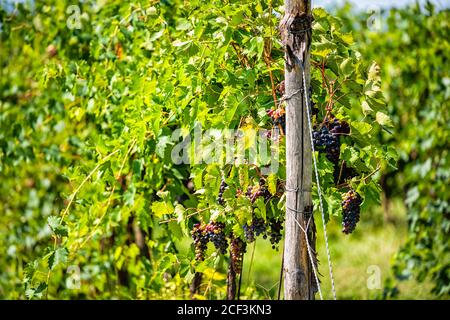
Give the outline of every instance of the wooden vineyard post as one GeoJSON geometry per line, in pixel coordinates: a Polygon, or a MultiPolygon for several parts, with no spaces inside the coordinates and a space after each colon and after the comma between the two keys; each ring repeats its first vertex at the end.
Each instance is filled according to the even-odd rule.
{"type": "Polygon", "coordinates": [[[314,299],[314,293],[317,289],[310,258],[316,264],[315,251],[315,228],[312,213],[311,189],[312,185],[312,159],[306,103],[304,93],[309,91],[310,76],[309,57],[311,38],[311,26],[312,20],[310,0],[285,0],[285,14],[280,24],[281,37],[285,48],[285,85],[286,109],[286,212],[285,228],[284,261],[283,273],[284,279],[284,299],[291,300],[307,300],[314,299]],[[305,230],[310,216],[311,218],[307,231],[313,257],[309,257],[306,237],[299,225],[305,230]],[[305,72],[306,87],[303,84],[303,67],[305,72]]]}

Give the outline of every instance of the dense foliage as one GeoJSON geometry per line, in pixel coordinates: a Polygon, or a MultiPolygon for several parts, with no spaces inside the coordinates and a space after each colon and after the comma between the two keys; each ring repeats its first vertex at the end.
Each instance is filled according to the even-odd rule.
{"type": "MultiPolygon", "coordinates": [[[[396,134],[391,135],[383,134],[382,138],[385,143],[394,146],[399,153],[398,170],[388,172],[383,178],[383,186],[388,202],[397,195],[404,199],[408,211],[409,238],[407,242],[397,255],[394,267],[397,278],[403,280],[415,276],[420,282],[430,277],[434,283],[433,293],[447,297],[450,293],[450,193],[447,186],[450,178],[450,157],[449,148],[450,134],[449,101],[450,93],[449,60],[450,44],[448,37],[450,30],[450,9],[439,10],[429,1],[425,6],[416,4],[404,9],[395,9],[382,13],[383,22],[381,30],[367,28],[367,16],[362,16],[357,20],[344,9],[338,14],[343,17],[347,28],[361,31],[356,33],[360,49],[365,56],[375,58],[382,56],[381,72],[383,81],[383,90],[386,94],[388,105],[388,112],[395,126],[396,134]]],[[[389,294],[396,294],[394,283],[389,283],[389,294]]]]}
{"type": "MultiPolygon", "coordinates": [[[[284,62],[277,26],[283,9],[280,1],[164,1],[127,3],[84,1],[73,7],[63,1],[39,1],[32,5],[20,5],[12,12],[0,9],[1,34],[0,127],[0,251],[7,253],[1,257],[0,296],[15,298],[183,298],[189,297],[189,287],[196,273],[204,273],[209,280],[195,298],[224,298],[226,265],[232,260],[239,274],[246,246],[261,235],[277,249],[282,236],[285,179],[283,78],[284,62]],[[231,129],[233,155],[213,152],[225,129],[231,129]],[[278,155],[275,159],[258,154],[249,162],[256,144],[264,143],[278,155]],[[182,141],[188,143],[180,160],[174,161],[173,150],[182,141]],[[72,291],[79,270],[81,284],[72,291]],[[200,141],[194,140],[197,132],[204,134],[200,141]],[[193,243],[186,251],[184,242],[193,243]]],[[[379,51],[358,53],[352,34],[342,32],[340,21],[318,8],[314,13],[311,71],[313,118],[326,215],[332,223],[344,224],[344,232],[351,232],[357,221],[380,197],[380,171],[394,170],[396,154],[391,142],[408,157],[415,146],[424,161],[401,169],[409,186],[420,188],[409,192],[413,228],[426,228],[415,237],[429,234],[427,220],[421,218],[432,203],[423,198],[421,207],[414,206],[424,192],[435,191],[433,208],[446,210],[444,184],[446,172],[438,164],[449,164],[445,144],[448,112],[434,101],[426,115],[420,112],[420,103],[406,93],[417,94],[418,81],[393,74],[388,79],[397,84],[398,104],[409,99],[411,112],[401,112],[392,104],[386,105],[381,89],[380,67],[372,60],[379,60],[379,51]],[[398,130],[429,130],[424,126],[401,126],[405,114],[422,116],[443,135],[431,141],[417,135],[406,142],[399,138],[398,130]],[[441,152],[430,160],[428,147],[441,152]],[[425,177],[443,180],[426,184],[425,177]],[[430,115],[445,112],[438,121],[430,115]],[[390,143],[380,145],[381,137],[390,143]],[[422,175],[421,181],[409,180],[422,175]]],[[[449,225],[442,223],[433,248],[449,246],[445,239],[449,225]]],[[[427,99],[444,103],[445,90],[438,86],[427,99]]],[[[318,207],[317,189],[313,188],[314,204],[318,207]]],[[[409,257],[417,257],[412,250],[400,253],[409,257]]],[[[445,275],[448,270],[439,266],[436,272],[445,275]]],[[[251,297],[259,297],[256,289],[251,297]]]]}

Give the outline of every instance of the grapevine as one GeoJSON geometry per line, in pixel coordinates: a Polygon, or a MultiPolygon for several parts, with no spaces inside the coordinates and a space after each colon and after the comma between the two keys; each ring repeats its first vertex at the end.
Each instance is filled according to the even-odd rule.
{"type": "MultiPolygon", "coordinates": [[[[186,289],[191,275],[201,273],[218,275],[226,270],[222,264],[232,262],[240,273],[247,245],[256,241],[278,250],[284,234],[286,176],[286,104],[292,97],[285,87],[285,48],[274,26],[284,13],[281,1],[211,2],[152,1],[131,6],[117,2],[94,6],[89,2],[79,2],[80,28],[68,29],[66,4],[50,0],[45,3],[35,1],[30,11],[25,3],[9,13],[0,5],[0,35],[2,46],[1,106],[0,171],[2,180],[0,202],[2,237],[0,245],[3,249],[2,266],[8,266],[0,279],[1,292],[24,298],[94,298],[103,287],[103,298],[172,297],[171,287],[186,289]],[[65,290],[61,284],[68,277],[67,266],[93,267],[86,282],[77,290],[65,290]],[[244,153],[242,161],[236,154],[212,156],[208,143],[226,144],[230,130],[231,151],[244,153]],[[260,141],[267,142],[267,158],[259,153],[260,141]],[[273,139],[259,139],[262,132],[273,139]],[[23,282],[24,292],[17,289],[23,282]]],[[[330,220],[344,211],[348,233],[354,229],[362,204],[374,204],[379,193],[374,167],[392,160],[376,140],[382,117],[364,112],[384,112],[376,64],[366,64],[351,43],[351,35],[342,32],[339,21],[317,8],[311,32],[310,79],[309,95],[316,148],[319,153],[319,171],[330,220]],[[351,188],[358,196],[356,201],[340,206],[342,192],[351,188]],[[376,106],[370,101],[376,95],[376,106]]],[[[208,287],[207,297],[219,297],[222,289],[214,277],[214,286],[208,287]]],[[[317,187],[312,184],[312,201],[317,201],[317,187]]]]}

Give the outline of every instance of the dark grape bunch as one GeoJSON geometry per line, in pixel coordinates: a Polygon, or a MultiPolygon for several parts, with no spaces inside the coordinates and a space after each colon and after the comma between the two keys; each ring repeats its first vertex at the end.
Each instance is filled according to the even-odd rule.
{"type": "Polygon", "coordinates": [[[265,185],[265,181],[264,179],[260,179],[259,185],[251,186],[248,187],[247,192],[246,194],[252,203],[254,203],[258,197],[263,197],[266,201],[270,199],[271,198],[271,194],[265,185]]]}
{"type": "Polygon", "coordinates": [[[264,238],[266,238],[266,230],[267,228],[266,223],[263,218],[254,218],[252,222],[252,225],[256,236],[263,235],[264,238]]]}
{"type": "Polygon", "coordinates": [[[272,120],[273,123],[275,127],[281,126],[281,127],[284,133],[286,131],[285,124],[286,120],[285,113],[285,109],[280,107],[280,108],[275,109],[271,109],[267,110],[267,113],[272,120]]]}
{"type": "Polygon", "coordinates": [[[253,242],[255,239],[255,233],[253,228],[253,224],[248,225],[250,224],[245,223],[243,226],[244,234],[246,241],[249,243],[253,242]]]}
{"type": "Polygon", "coordinates": [[[331,133],[328,128],[324,126],[318,131],[313,131],[313,139],[315,148],[320,152],[325,152],[328,160],[335,164],[339,162],[340,146],[339,137],[331,133]]]}
{"type": "Polygon", "coordinates": [[[209,239],[208,235],[205,232],[205,225],[200,223],[196,223],[193,227],[192,232],[191,230],[191,235],[194,242],[195,252],[195,259],[198,261],[203,261],[205,258],[205,254],[207,247],[207,246],[209,239]]]}
{"type": "Polygon", "coordinates": [[[222,254],[225,254],[227,250],[228,246],[228,242],[224,231],[225,227],[225,224],[221,222],[211,222],[205,226],[205,232],[207,235],[209,239],[214,245],[217,250],[222,254]]]}
{"type": "Polygon", "coordinates": [[[344,121],[336,119],[337,118],[333,118],[326,121],[327,127],[328,127],[331,134],[336,135],[342,135],[349,134],[350,132],[350,127],[348,123],[344,121]]]}
{"type": "Polygon", "coordinates": [[[230,255],[234,269],[237,274],[240,274],[242,270],[243,258],[243,256],[246,251],[246,242],[239,238],[232,237],[231,243],[230,246],[230,255]]]}
{"type": "Polygon", "coordinates": [[[269,218],[269,226],[270,230],[269,235],[271,244],[273,249],[278,249],[277,245],[280,241],[282,237],[281,230],[282,232],[283,226],[283,221],[280,219],[271,218],[270,220],[269,218]]]}
{"type": "Polygon", "coordinates": [[[251,222],[249,226],[249,224],[244,224],[243,227],[245,237],[247,242],[250,243],[254,241],[257,236],[261,235],[265,238],[267,238],[266,232],[267,228],[266,221],[262,218],[253,217],[251,222]]]}
{"type": "Polygon", "coordinates": [[[343,196],[342,206],[343,212],[342,211],[343,217],[343,221],[342,223],[343,227],[342,231],[346,234],[352,233],[354,230],[360,218],[360,206],[362,202],[361,196],[354,190],[351,190],[346,193],[343,196]]]}
{"type": "Polygon", "coordinates": [[[325,120],[324,123],[325,125],[321,127],[318,131],[313,131],[313,140],[315,146],[319,152],[325,152],[327,159],[331,161],[335,166],[335,181],[339,176],[339,169],[337,165],[339,161],[340,149],[340,141],[339,139],[340,135],[350,134],[350,127],[348,123],[333,117],[325,120]]]}
{"type": "Polygon", "coordinates": [[[197,261],[203,261],[205,258],[205,254],[207,247],[208,242],[211,241],[215,247],[220,253],[225,254],[228,247],[228,242],[224,231],[225,227],[225,224],[220,222],[214,222],[214,221],[207,224],[203,224],[199,223],[195,224],[191,233],[194,242],[195,250],[195,256],[197,261]]]}
{"type": "Polygon", "coordinates": [[[219,190],[219,192],[218,196],[217,201],[220,205],[224,205],[225,203],[224,199],[223,198],[223,194],[224,192],[227,188],[228,187],[225,181],[225,180],[222,179],[219,190]]]}
{"type": "Polygon", "coordinates": [[[325,152],[327,159],[333,163],[334,167],[334,180],[335,184],[339,184],[339,182],[349,179],[357,175],[357,173],[354,169],[349,167],[344,163],[339,166],[340,144],[340,135],[348,135],[350,132],[350,127],[348,123],[333,117],[325,118],[324,125],[319,130],[313,132],[313,138],[315,146],[319,152],[325,152]]]}

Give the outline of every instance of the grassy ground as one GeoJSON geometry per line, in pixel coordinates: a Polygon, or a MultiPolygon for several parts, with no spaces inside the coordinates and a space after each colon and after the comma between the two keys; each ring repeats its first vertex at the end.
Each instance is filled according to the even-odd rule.
{"type": "MultiPolygon", "coordinates": [[[[394,255],[405,240],[406,232],[405,210],[400,201],[393,203],[388,221],[383,216],[381,209],[363,215],[356,231],[348,236],[340,232],[340,218],[336,217],[328,226],[329,240],[336,288],[338,299],[375,299],[381,297],[385,279],[391,275],[390,266],[394,255]],[[380,276],[379,287],[377,288],[376,273],[380,276]],[[368,283],[372,285],[372,289],[368,289],[368,283]]],[[[253,246],[249,247],[244,264],[244,272],[242,280],[243,296],[251,298],[264,296],[269,299],[275,299],[277,295],[281,261],[281,249],[279,252],[273,251],[267,241],[258,240],[255,249],[253,263],[251,261],[253,246]],[[255,293],[255,288],[259,293],[255,293]]],[[[323,235],[320,219],[316,218],[320,266],[318,271],[322,274],[321,281],[322,291],[325,299],[332,299],[323,235]]],[[[431,299],[436,297],[430,294],[431,284],[426,282],[418,283],[413,280],[403,282],[399,285],[400,293],[398,299],[431,299]]]]}

